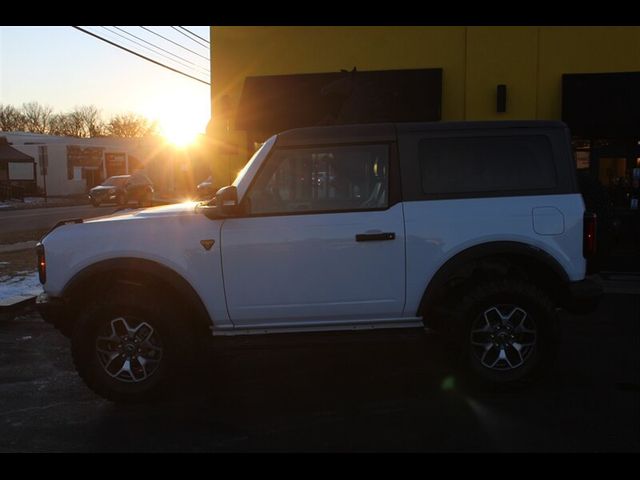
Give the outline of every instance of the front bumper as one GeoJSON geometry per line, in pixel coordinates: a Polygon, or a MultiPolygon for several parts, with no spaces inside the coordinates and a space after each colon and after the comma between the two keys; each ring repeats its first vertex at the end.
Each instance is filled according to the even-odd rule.
{"type": "Polygon", "coordinates": [[[36,308],[45,321],[51,324],[67,336],[71,336],[72,312],[64,299],[50,296],[46,293],[41,293],[36,299],[36,308]]]}
{"type": "Polygon", "coordinates": [[[89,193],[88,196],[90,200],[101,202],[115,200],[117,199],[117,195],[116,193],[104,194],[95,194],[89,193]]]}
{"type": "Polygon", "coordinates": [[[570,282],[567,286],[567,293],[562,306],[568,311],[572,313],[582,314],[591,313],[596,310],[603,294],[603,286],[592,279],[586,278],[583,280],[575,282],[570,282]]]}

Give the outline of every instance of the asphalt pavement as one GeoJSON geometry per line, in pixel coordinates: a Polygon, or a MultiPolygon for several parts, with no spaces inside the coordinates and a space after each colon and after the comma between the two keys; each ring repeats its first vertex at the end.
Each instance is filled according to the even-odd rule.
{"type": "Polygon", "coordinates": [[[4,211],[0,210],[0,233],[9,233],[23,231],[39,230],[46,229],[51,227],[61,220],[76,218],[88,218],[95,217],[112,213],[117,207],[112,205],[108,206],[94,207],[90,205],[82,205],[78,206],[66,206],[51,208],[28,209],[4,211]]]}
{"type": "Polygon", "coordinates": [[[284,343],[266,348],[251,347],[227,350],[213,346],[198,370],[189,372],[187,386],[164,402],[148,405],[120,406],[104,400],[92,393],[77,376],[71,360],[68,341],[30,309],[0,318],[0,451],[7,452],[356,452],[368,451],[401,452],[640,452],[640,295],[607,294],[597,312],[586,316],[562,315],[562,342],[555,367],[539,382],[524,389],[500,391],[469,386],[442,359],[432,335],[418,341],[400,338],[350,342],[339,336],[334,343],[314,343],[309,335],[299,343],[284,343]]]}

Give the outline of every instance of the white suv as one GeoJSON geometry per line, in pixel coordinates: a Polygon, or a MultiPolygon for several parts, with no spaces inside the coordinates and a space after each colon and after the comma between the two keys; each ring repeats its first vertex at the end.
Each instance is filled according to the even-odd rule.
{"type": "Polygon", "coordinates": [[[595,218],[585,215],[583,199],[578,191],[568,129],[562,122],[524,122],[474,122],[352,125],[295,129],[270,138],[253,156],[231,186],[220,189],[212,201],[180,204],[118,213],[89,221],[71,220],[53,229],[38,246],[40,272],[45,291],[37,303],[44,318],[72,338],[72,352],[79,374],[94,391],[112,400],[139,400],[154,395],[194,356],[200,340],[212,336],[244,336],[299,332],[407,329],[440,331],[471,372],[491,382],[514,382],[531,376],[552,356],[557,306],[580,312],[594,309],[601,291],[585,277],[588,256],[595,248],[595,218]]]}

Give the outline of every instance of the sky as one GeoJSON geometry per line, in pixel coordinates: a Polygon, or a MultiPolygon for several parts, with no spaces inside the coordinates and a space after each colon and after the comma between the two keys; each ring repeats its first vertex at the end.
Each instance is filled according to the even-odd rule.
{"type": "MultiPolygon", "coordinates": [[[[168,134],[192,134],[204,132],[210,116],[210,87],[151,63],[68,26],[46,27],[1,26],[0,31],[0,104],[19,106],[25,102],[35,101],[52,107],[55,112],[61,113],[82,105],[94,105],[100,109],[104,120],[115,114],[136,113],[159,122],[162,131],[168,134]]],[[[137,26],[118,26],[119,30],[112,26],[80,26],[82,28],[160,62],[209,82],[209,49],[168,26],[149,26],[145,27],[194,52],[192,53],[137,26]],[[127,35],[123,30],[165,50],[155,54],[151,45],[127,35]]],[[[189,30],[209,41],[209,26],[183,26],[189,30]]],[[[209,45],[198,39],[201,44],[209,45]]]]}

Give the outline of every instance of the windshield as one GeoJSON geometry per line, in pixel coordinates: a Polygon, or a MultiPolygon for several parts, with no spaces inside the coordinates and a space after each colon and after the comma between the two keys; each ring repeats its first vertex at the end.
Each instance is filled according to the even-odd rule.
{"type": "Polygon", "coordinates": [[[250,179],[255,173],[272,148],[276,141],[277,136],[274,135],[267,140],[254,154],[241,171],[237,175],[232,185],[238,188],[238,198],[240,202],[244,195],[247,189],[250,179]],[[252,174],[247,175],[250,171],[252,174]]]}
{"type": "Polygon", "coordinates": [[[124,186],[124,185],[129,177],[110,177],[101,184],[104,186],[124,186]]]}

